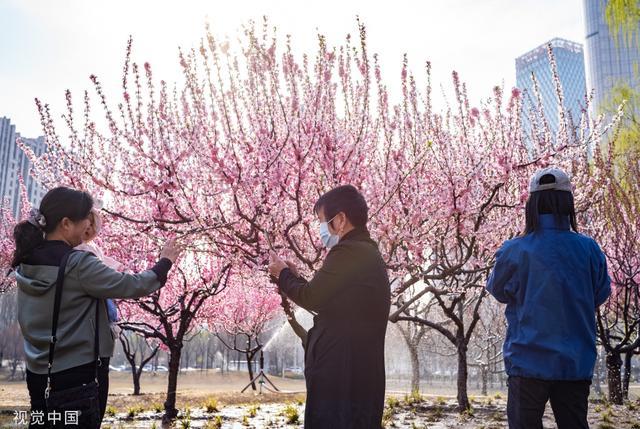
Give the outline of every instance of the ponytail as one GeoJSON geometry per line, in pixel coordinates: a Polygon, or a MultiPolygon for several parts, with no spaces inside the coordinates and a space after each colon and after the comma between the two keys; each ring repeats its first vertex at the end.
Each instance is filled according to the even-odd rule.
{"type": "Polygon", "coordinates": [[[89,215],[93,206],[93,200],[89,193],[65,187],[58,187],[49,191],[42,199],[39,210],[32,210],[29,220],[21,222],[15,226],[14,233],[15,249],[11,264],[13,269],[26,260],[36,247],[45,242],[45,235],[53,232],[65,217],[75,222],[86,219],[89,215]]]}
{"type": "Polygon", "coordinates": [[[15,243],[15,249],[11,264],[12,268],[17,267],[33,250],[44,242],[44,234],[43,230],[35,226],[31,223],[27,221],[24,221],[17,224],[14,229],[13,235],[15,243]]]}

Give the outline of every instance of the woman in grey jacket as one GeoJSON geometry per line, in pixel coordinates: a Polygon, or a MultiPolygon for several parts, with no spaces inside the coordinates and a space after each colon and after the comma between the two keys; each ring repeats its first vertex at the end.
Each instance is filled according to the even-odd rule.
{"type": "MultiPolygon", "coordinates": [[[[13,260],[18,288],[18,319],[24,338],[27,372],[27,384],[31,400],[31,427],[48,427],[45,395],[56,281],[60,264],[64,256],[82,242],[83,234],[89,226],[89,215],[94,202],[88,193],[60,186],[48,192],[42,200],[39,210],[32,210],[29,219],[18,224],[14,229],[15,249],[13,260]]],[[[94,354],[96,303],[98,298],[99,364],[98,373],[100,412],[100,421],[105,412],[108,390],[108,377],[109,357],[113,355],[114,341],[108,322],[107,310],[104,300],[108,298],[137,298],[153,293],[165,284],[169,270],[182,249],[172,240],[166,243],[158,261],[151,269],[135,274],[126,274],[109,268],[90,252],[75,251],[69,255],[66,267],[58,322],[51,382],[53,390],[62,390],[82,385],[94,381],[96,365],[94,354]]]]}

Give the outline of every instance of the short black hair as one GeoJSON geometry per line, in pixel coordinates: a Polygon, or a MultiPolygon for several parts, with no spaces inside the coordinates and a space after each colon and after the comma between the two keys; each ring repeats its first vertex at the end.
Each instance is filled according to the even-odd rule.
{"type": "Polygon", "coordinates": [[[347,218],[354,227],[365,227],[368,219],[368,207],[365,199],[361,193],[352,185],[344,185],[335,188],[322,195],[317,201],[314,206],[314,211],[317,215],[322,208],[327,220],[331,219],[340,212],[344,212],[347,218]]]}
{"type": "MultiPolygon", "coordinates": [[[[544,214],[552,214],[558,219],[564,216],[569,216],[570,225],[574,232],[578,232],[574,200],[572,192],[557,190],[544,190],[533,192],[530,194],[526,204],[525,215],[525,235],[535,232],[539,226],[539,215],[544,214]]],[[[555,183],[555,177],[550,174],[545,174],[540,179],[540,184],[555,183]]]]}

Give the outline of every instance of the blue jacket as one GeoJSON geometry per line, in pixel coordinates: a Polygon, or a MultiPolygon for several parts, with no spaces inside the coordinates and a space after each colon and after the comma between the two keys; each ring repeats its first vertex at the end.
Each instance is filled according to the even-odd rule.
{"type": "Polygon", "coordinates": [[[536,232],[506,241],[496,255],[495,266],[488,280],[487,289],[499,302],[507,304],[505,312],[508,326],[504,347],[505,368],[508,375],[553,380],[588,380],[592,378],[596,355],[596,332],[595,309],[609,297],[611,291],[605,256],[596,242],[589,237],[570,231],[568,216],[558,223],[553,215],[541,215],[539,228],[536,232]]]}

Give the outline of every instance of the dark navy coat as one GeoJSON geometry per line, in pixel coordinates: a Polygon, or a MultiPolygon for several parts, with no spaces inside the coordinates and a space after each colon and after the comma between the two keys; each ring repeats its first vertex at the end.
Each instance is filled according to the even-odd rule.
{"type": "Polygon", "coordinates": [[[390,309],[390,286],[385,264],[376,245],[366,229],[356,229],[347,233],[328,253],[322,267],[310,281],[297,277],[287,268],[281,272],[278,283],[281,291],[298,305],[317,314],[314,318],[314,326],[309,330],[305,355],[305,374],[307,390],[305,417],[305,429],[380,428],[384,404],[385,382],[384,349],[386,328],[390,309]]]}

